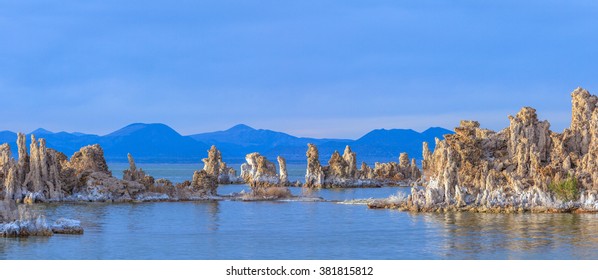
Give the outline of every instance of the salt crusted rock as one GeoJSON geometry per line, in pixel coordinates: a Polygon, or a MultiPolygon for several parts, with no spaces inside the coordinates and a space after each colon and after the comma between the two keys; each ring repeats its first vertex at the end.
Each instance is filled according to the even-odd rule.
{"type": "Polygon", "coordinates": [[[61,218],[57,220],[50,226],[52,232],[55,234],[72,234],[77,235],[82,234],[84,233],[84,229],[80,226],[80,221],[71,219],[61,218]]]}
{"type": "Polygon", "coordinates": [[[474,121],[463,121],[455,130],[456,134],[446,136],[444,141],[437,140],[435,152],[431,154],[427,148],[427,143],[423,147],[423,164],[426,183],[426,188],[413,188],[409,199],[401,205],[394,205],[399,208],[421,211],[454,210],[485,211],[571,211],[580,209],[586,211],[598,211],[598,175],[598,97],[592,95],[584,89],[578,88],[572,94],[572,125],[561,134],[550,131],[550,124],[546,121],[539,121],[534,108],[524,107],[514,116],[509,117],[510,123],[509,127],[499,132],[481,129],[479,123],[474,121]],[[565,201],[553,194],[549,187],[551,183],[557,184],[569,178],[578,182],[579,197],[569,201],[565,201]]]}
{"type": "Polygon", "coordinates": [[[277,174],[276,170],[276,166],[265,157],[257,153],[253,153],[246,155],[246,162],[241,167],[242,172],[241,175],[244,180],[253,188],[256,187],[262,187],[277,186],[281,184],[280,178],[277,174]]]}
{"type": "MultiPolygon", "coordinates": [[[[242,172],[241,175],[244,180],[248,183],[252,190],[251,195],[250,193],[251,198],[277,198],[290,197],[291,195],[290,191],[285,187],[287,183],[281,181],[281,176],[278,175],[276,171],[276,166],[265,157],[257,153],[252,153],[247,155],[246,156],[246,162],[241,167],[242,172]]],[[[279,157],[279,163],[285,160],[279,157]]],[[[286,174],[286,166],[283,168],[286,174]]]]}

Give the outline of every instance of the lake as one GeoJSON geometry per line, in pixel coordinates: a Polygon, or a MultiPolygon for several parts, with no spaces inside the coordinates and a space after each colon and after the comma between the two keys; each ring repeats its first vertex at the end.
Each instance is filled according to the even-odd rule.
{"type": "MultiPolygon", "coordinates": [[[[0,238],[0,259],[376,259],[598,259],[598,214],[530,214],[444,213],[413,213],[390,210],[372,210],[363,205],[351,205],[332,202],[259,202],[219,201],[215,202],[161,202],[116,204],[104,203],[42,204],[34,205],[36,210],[43,211],[49,220],[65,217],[81,220],[86,233],[80,236],[56,235],[50,237],[0,238]]],[[[311,194],[330,200],[346,200],[362,198],[383,198],[398,192],[409,192],[409,188],[388,188],[373,189],[320,190],[311,194]]],[[[196,165],[139,165],[156,177],[167,177],[172,180],[189,179],[196,165]]],[[[248,189],[246,185],[219,186],[218,192],[223,195],[248,189]]],[[[298,180],[301,176],[301,166],[294,166],[288,168],[298,180]]],[[[112,170],[122,170],[121,166],[110,164],[112,170]]],[[[301,188],[291,188],[295,194],[301,193],[301,188]]]]}

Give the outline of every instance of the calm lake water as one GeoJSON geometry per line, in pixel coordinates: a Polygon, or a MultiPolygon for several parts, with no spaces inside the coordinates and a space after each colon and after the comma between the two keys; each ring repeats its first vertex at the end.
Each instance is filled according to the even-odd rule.
{"type": "MultiPolygon", "coordinates": [[[[117,204],[93,203],[51,205],[34,205],[40,211],[44,211],[49,220],[65,217],[81,220],[86,233],[79,236],[57,235],[50,237],[0,238],[0,259],[598,259],[598,214],[541,214],[411,213],[387,210],[371,210],[363,205],[349,205],[330,202],[254,202],[222,201],[217,202],[170,202],[117,204]]],[[[331,200],[387,197],[398,192],[408,192],[409,188],[382,188],[374,189],[322,190],[313,194],[331,200]]],[[[188,175],[189,170],[198,167],[191,165],[148,165],[146,170],[153,175],[170,173],[173,181],[188,175]]],[[[227,194],[249,188],[243,185],[219,187],[219,194],[227,194]]],[[[301,189],[293,187],[293,193],[300,193],[301,189]]]]}

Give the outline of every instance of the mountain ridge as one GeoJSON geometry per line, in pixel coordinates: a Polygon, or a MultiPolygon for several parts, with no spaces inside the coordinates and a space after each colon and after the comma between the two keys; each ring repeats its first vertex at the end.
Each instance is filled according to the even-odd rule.
{"type": "MultiPolygon", "coordinates": [[[[375,129],[354,140],[350,139],[318,138],[300,137],[285,133],[266,129],[256,129],[245,124],[238,124],[225,130],[187,135],[182,135],[168,125],[161,123],[133,123],[102,136],[77,132],[54,132],[41,128],[34,130],[36,138],[46,138],[47,147],[63,152],[69,157],[83,146],[99,143],[103,147],[106,160],[110,162],[126,162],[128,153],[132,154],[138,162],[183,163],[199,163],[205,157],[210,146],[215,145],[221,150],[224,162],[235,163],[243,162],[246,154],[253,152],[258,152],[273,160],[279,155],[284,157],[290,162],[304,162],[307,143],[316,144],[320,151],[320,160],[325,163],[335,150],[342,153],[346,145],[350,145],[357,154],[359,160],[371,163],[378,161],[397,161],[400,153],[405,152],[417,159],[421,158],[421,146],[423,141],[427,141],[433,150],[435,144],[434,137],[443,138],[443,134],[449,134],[454,132],[440,127],[431,127],[421,132],[410,129],[375,129]]],[[[0,143],[10,143],[14,156],[16,156],[16,133],[6,130],[0,132],[0,143]]],[[[31,132],[26,137],[29,144],[31,132]]]]}

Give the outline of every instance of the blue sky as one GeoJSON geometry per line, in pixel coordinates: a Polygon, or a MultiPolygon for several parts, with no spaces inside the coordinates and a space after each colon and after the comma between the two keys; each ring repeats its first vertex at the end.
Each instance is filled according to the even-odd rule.
{"type": "Polygon", "coordinates": [[[570,123],[570,92],[579,86],[598,93],[598,4],[594,1],[303,1],[68,1],[0,1],[0,130],[27,131],[40,127],[55,131],[65,130],[105,134],[133,122],[162,122],[185,134],[225,129],[237,123],[287,132],[302,136],[356,138],[375,128],[409,128],[423,130],[431,126],[456,127],[460,119],[478,119],[483,127],[498,130],[508,125],[507,114],[515,114],[523,105],[538,108],[540,118],[550,120],[553,130],[560,131],[570,123]]]}

